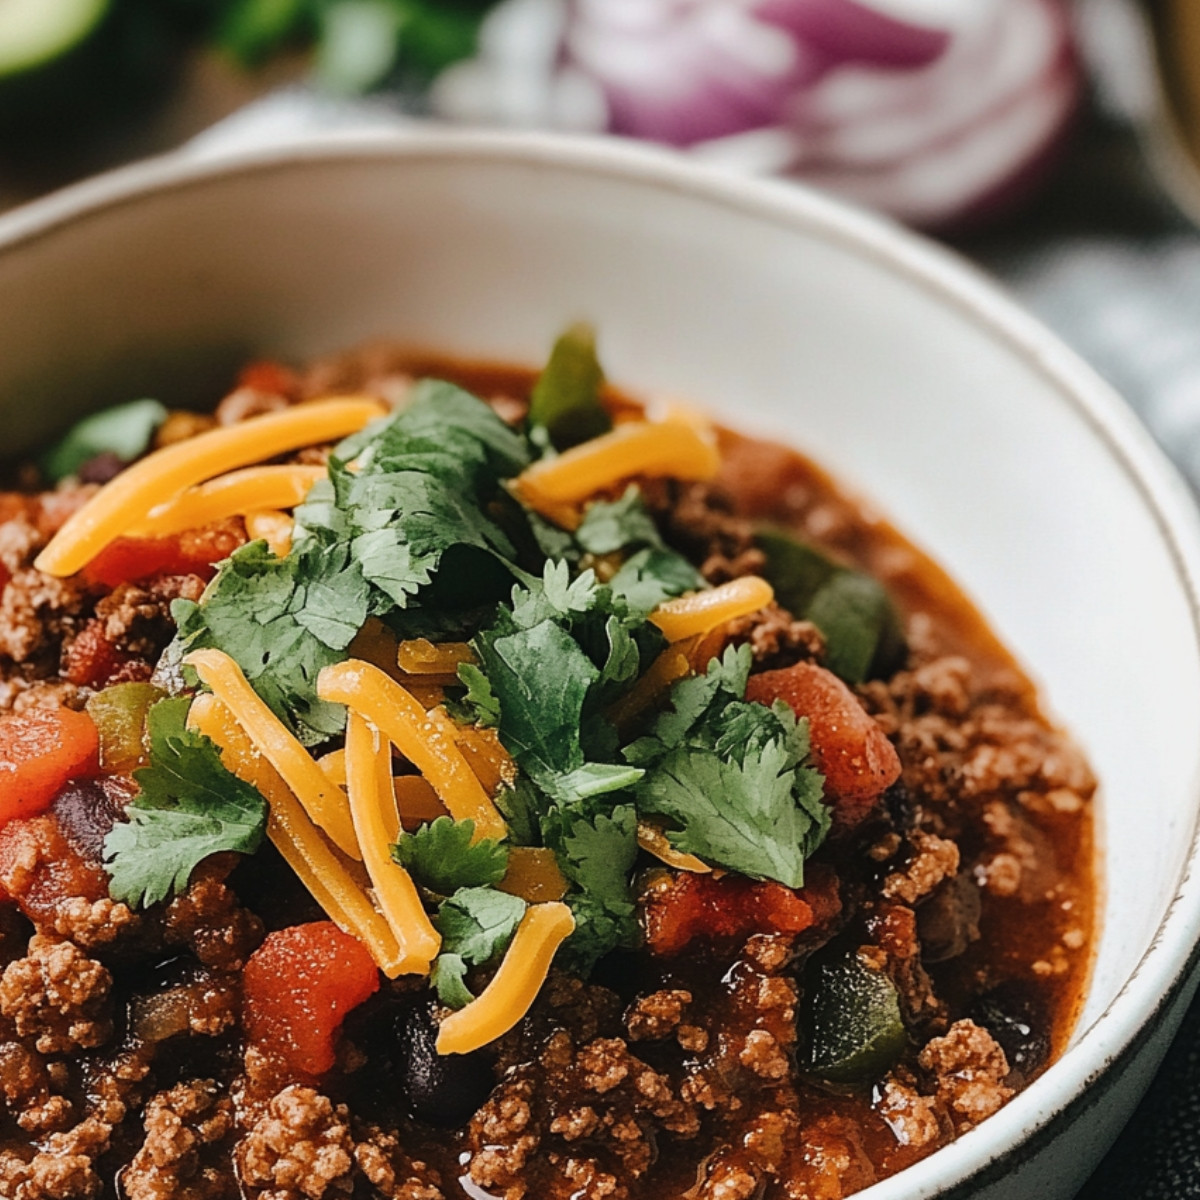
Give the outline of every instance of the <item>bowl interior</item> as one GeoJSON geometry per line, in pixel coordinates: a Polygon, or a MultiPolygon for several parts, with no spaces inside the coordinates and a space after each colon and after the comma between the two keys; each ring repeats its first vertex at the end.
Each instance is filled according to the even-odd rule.
{"type": "Polygon", "coordinates": [[[691,184],[682,170],[626,153],[484,150],[459,140],[310,154],[226,172],[197,168],[169,186],[101,185],[82,214],[61,222],[50,209],[0,222],[0,400],[6,452],[19,451],[99,402],[151,393],[171,402],[214,393],[240,358],[267,353],[304,359],[378,334],[457,353],[537,362],[562,324],[581,317],[597,323],[609,376],[643,393],[684,396],[730,423],[804,448],[876,504],[953,573],[1043,687],[1049,711],[1078,735],[1102,781],[1108,856],[1102,941],[1081,1032],[1109,1006],[1138,966],[1175,895],[1190,852],[1197,800],[1200,663],[1186,563],[1195,542],[1190,513],[1131,421],[1107,400],[1079,399],[1100,387],[1027,326],[987,289],[903,236],[813,199],[745,185],[691,184]]]}

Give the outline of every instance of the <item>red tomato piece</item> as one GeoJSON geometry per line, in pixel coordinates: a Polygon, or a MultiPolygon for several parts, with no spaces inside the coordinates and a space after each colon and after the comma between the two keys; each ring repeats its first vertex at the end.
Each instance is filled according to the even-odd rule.
{"type": "Polygon", "coordinates": [[[895,749],[846,684],[828,670],[804,661],[791,667],[755,675],[748,680],[746,699],[768,705],[781,698],[800,717],[808,718],[812,762],[825,778],[825,796],[833,804],[835,820],[842,825],[855,825],[869,812],[883,792],[899,778],[902,766],[895,749]]]}
{"type": "Polygon", "coordinates": [[[64,678],[78,686],[101,689],[130,664],[132,656],[117,649],[104,635],[104,620],[93,618],[85,624],[75,639],[64,652],[61,667],[64,678]]]}
{"type": "Polygon", "coordinates": [[[108,896],[108,877],[100,866],[84,858],[66,839],[58,822],[51,813],[31,818],[11,820],[0,829],[0,897],[16,901],[23,913],[37,925],[53,925],[55,916],[68,899],[81,897],[93,903],[108,896]]]}
{"type": "Polygon", "coordinates": [[[757,881],[735,875],[716,876],[708,874],[682,873],[650,888],[644,900],[643,917],[649,949],[665,957],[679,953],[694,940],[742,940],[756,933],[798,934],[831,921],[841,910],[837,879],[832,870],[819,864],[809,865],[809,881],[802,889],[792,889],[773,881],[757,881]]]}
{"type": "Polygon", "coordinates": [[[0,717],[0,825],[17,817],[34,816],[48,808],[56,794],[68,780],[96,774],[99,770],[99,741],[96,726],[88,714],[64,708],[31,710],[21,714],[0,717]]]}
{"type": "Polygon", "coordinates": [[[302,381],[296,373],[280,363],[270,360],[259,360],[248,364],[238,373],[238,387],[252,389],[259,392],[285,397],[291,400],[299,399],[302,381]]]}
{"type": "Polygon", "coordinates": [[[335,1061],[335,1041],[345,1016],[379,988],[379,973],[365,946],[330,922],[315,922],[270,933],[248,961],[243,974],[244,993],[243,1020],[250,1041],[267,1052],[282,1057],[294,1073],[305,1078],[318,1077],[332,1068],[335,1061]]]}
{"type": "Polygon", "coordinates": [[[200,561],[185,554],[178,537],[162,538],[120,538],[106,546],[83,570],[83,575],[89,584],[113,588],[124,582],[138,582],[159,574],[181,574],[196,573],[210,579],[213,573],[211,562],[200,561]]]}

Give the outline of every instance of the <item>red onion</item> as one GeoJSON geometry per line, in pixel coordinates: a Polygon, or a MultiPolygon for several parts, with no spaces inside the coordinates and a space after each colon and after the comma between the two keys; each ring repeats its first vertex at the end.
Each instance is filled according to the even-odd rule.
{"type": "Polygon", "coordinates": [[[791,174],[919,224],[942,225],[988,207],[1026,180],[1054,145],[1073,111],[1079,83],[1066,0],[505,0],[485,21],[480,59],[453,67],[434,87],[434,109],[453,118],[616,132],[681,147],[737,169],[791,174]]]}

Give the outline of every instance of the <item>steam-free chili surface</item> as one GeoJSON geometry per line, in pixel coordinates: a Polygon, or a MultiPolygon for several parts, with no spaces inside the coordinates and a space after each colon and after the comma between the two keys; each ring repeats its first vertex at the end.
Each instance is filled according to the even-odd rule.
{"type": "MultiPolygon", "coordinates": [[[[803,886],[675,870],[643,852],[636,881],[646,947],[609,952],[587,977],[554,969],[527,1017],[495,1043],[464,1057],[435,1053],[439,1009],[423,976],[382,977],[361,943],[336,928],[269,843],[251,857],[223,852],[200,863],[183,893],[140,911],[110,898],[101,847],[138,788],[119,764],[66,764],[50,798],[39,775],[25,804],[0,801],[0,1040],[0,1194],[18,1200],[171,1200],[493,1197],[540,1200],[659,1197],[837,1199],[921,1158],[995,1111],[1062,1051],[1079,1009],[1091,959],[1095,894],[1091,773],[1073,745],[1042,718],[1033,688],[969,602],[934,563],[796,452],[721,432],[722,474],[710,485],[644,479],[641,493],[667,544],[687,555],[711,583],[764,570],[757,524],[778,526],[882,581],[902,612],[906,644],[885,674],[854,686],[862,718],[898,750],[901,773],[879,800],[841,820],[806,866],[803,886]]],[[[62,580],[35,571],[32,558],[98,484],[68,482],[52,493],[0,496],[0,710],[76,714],[97,691],[148,680],[173,634],[172,600],[199,600],[212,567],[247,537],[240,517],[173,540],[148,567],[125,546],[126,583],[94,569],[62,580]]],[[[534,377],[526,371],[426,360],[378,347],[294,373],[257,365],[217,409],[223,424],[330,391],[373,391],[393,399],[409,374],[447,377],[492,400],[506,420],[520,418],[534,377]]],[[[789,699],[828,653],[815,626],[775,607],[738,620],[728,637],[754,651],[748,698],[789,699]]],[[[161,442],[201,431],[209,420],[177,414],[157,433],[161,442]]],[[[79,473],[100,482],[120,465],[93,459],[79,473]]],[[[63,756],[48,733],[49,771],[63,756]]]]}

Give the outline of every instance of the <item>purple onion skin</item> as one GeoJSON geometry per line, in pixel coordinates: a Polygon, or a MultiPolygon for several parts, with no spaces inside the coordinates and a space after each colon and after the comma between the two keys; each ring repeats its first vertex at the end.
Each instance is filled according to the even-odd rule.
{"type": "Polygon", "coordinates": [[[853,62],[887,67],[916,68],[933,62],[944,53],[951,41],[948,31],[903,22],[854,0],[762,0],[752,8],[756,16],[787,31],[823,57],[827,67],[853,62]]]}

